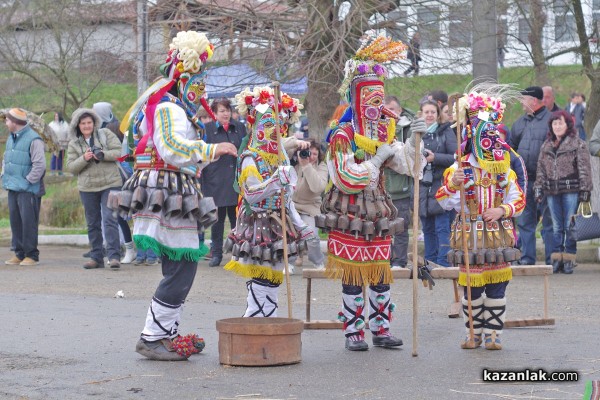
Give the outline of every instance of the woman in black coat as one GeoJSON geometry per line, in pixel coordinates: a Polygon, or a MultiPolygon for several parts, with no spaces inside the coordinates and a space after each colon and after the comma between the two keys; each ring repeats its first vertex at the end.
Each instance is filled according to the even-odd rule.
{"type": "MultiPolygon", "coordinates": [[[[238,198],[238,194],[233,187],[236,172],[237,158],[229,155],[223,155],[220,159],[209,164],[202,170],[201,179],[202,194],[206,197],[212,197],[218,210],[218,221],[211,228],[211,259],[209,263],[210,268],[219,266],[222,260],[224,227],[226,217],[229,218],[231,229],[235,228],[236,222],[236,209],[238,198]]],[[[218,121],[206,123],[205,142],[210,144],[228,142],[234,144],[238,150],[246,133],[244,125],[231,118],[232,112],[230,99],[215,99],[210,106],[218,121]]]]}
{"type": "Polygon", "coordinates": [[[423,136],[424,154],[428,163],[425,168],[420,187],[419,215],[420,214],[425,244],[425,259],[443,266],[448,266],[447,255],[449,250],[450,232],[450,225],[455,212],[443,210],[436,200],[435,195],[442,182],[443,172],[454,163],[454,155],[457,149],[457,140],[450,122],[441,123],[441,111],[436,101],[426,100],[421,105],[421,115],[424,119],[428,130],[423,136]]]}

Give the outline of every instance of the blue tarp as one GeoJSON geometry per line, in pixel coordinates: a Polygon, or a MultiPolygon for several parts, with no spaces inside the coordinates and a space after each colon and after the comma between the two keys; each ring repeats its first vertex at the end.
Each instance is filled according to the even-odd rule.
{"type": "MultiPolygon", "coordinates": [[[[207,76],[205,80],[207,93],[209,98],[225,97],[232,98],[237,94],[247,87],[262,86],[271,85],[272,81],[266,76],[262,75],[246,64],[240,64],[220,67],[209,68],[207,72],[207,76]]],[[[282,91],[289,94],[302,94],[306,93],[307,87],[307,79],[304,77],[288,82],[282,82],[281,87],[282,91]]]]}

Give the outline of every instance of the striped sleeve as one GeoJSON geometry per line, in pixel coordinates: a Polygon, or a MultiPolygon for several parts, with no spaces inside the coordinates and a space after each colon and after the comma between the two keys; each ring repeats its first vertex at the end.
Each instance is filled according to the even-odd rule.
{"type": "Polygon", "coordinates": [[[371,177],[371,173],[365,164],[358,164],[355,160],[348,136],[344,131],[338,130],[331,139],[329,150],[326,159],[330,177],[334,185],[344,193],[355,194],[363,191],[370,181],[371,177]]]}
{"type": "Polygon", "coordinates": [[[455,171],[458,167],[458,163],[455,163],[446,169],[443,175],[443,183],[440,187],[436,193],[435,197],[438,202],[443,209],[448,210],[455,210],[460,211],[460,194],[457,188],[452,184],[451,179],[455,171]]]}
{"type": "Polygon", "coordinates": [[[191,165],[200,162],[209,162],[215,159],[216,144],[208,144],[201,140],[196,140],[196,133],[193,127],[187,118],[185,111],[175,105],[164,103],[158,106],[155,113],[154,130],[154,143],[160,155],[167,163],[181,167],[191,165]]]}
{"type": "Polygon", "coordinates": [[[510,208],[510,212],[505,216],[510,217],[516,217],[520,215],[523,211],[525,207],[526,202],[524,193],[521,187],[517,182],[517,177],[516,173],[512,170],[509,171],[508,178],[509,184],[506,190],[504,204],[510,208]]]}

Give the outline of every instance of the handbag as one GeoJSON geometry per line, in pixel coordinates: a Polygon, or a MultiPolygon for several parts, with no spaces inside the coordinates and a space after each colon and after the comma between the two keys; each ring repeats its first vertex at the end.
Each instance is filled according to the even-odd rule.
{"type": "Polygon", "coordinates": [[[599,214],[591,211],[591,207],[589,202],[581,202],[578,207],[577,212],[572,218],[571,223],[571,231],[576,240],[577,241],[581,241],[600,238],[600,219],[599,214]]]}

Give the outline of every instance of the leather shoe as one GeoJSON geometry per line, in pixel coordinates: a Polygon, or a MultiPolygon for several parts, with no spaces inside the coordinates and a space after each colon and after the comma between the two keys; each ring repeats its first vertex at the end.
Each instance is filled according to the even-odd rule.
{"type": "Polygon", "coordinates": [[[566,274],[571,274],[574,272],[573,269],[573,261],[565,261],[563,267],[563,273],[566,274]]]}
{"type": "Polygon", "coordinates": [[[167,339],[151,342],[146,341],[140,338],[136,345],[135,351],[151,360],[164,361],[185,361],[188,357],[178,354],[170,349],[170,341],[167,339]]]}
{"type": "Polygon", "coordinates": [[[387,336],[388,335],[384,335],[376,336],[374,335],[372,338],[373,344],[374,346],[388,348],[398,347],[403,345],[403,341],[402,340],[391,335],[387,336]]]}
{"type": "Polygon", "coordinates": [[[552,264],[553,268],[553,273],[556,274],[560,272],[562,268],[562,264],[561,260],[553,260],[552,264]]]}
{"type": "Polygon", "coordinates": [[[210,261],[209,262],[209,267],[218,267],[220,264],[222,260],[221,258],[217,257],[212,257],[210,261]]]}
{"type": "Polygon", "coordinates": [[[364,351],[368,350],[369,347],[367,343],[363,340],[352,340],[348,338],[346,338],[345,344],[345,348],[351,351],[364,351]]]}
{"type": "Polygon", "coordinates": [[[96,261],[92,259],[92,260],[86,262],[83,266],[84,269],[91,269],[104,268],[104,264],[96,261]]]}

